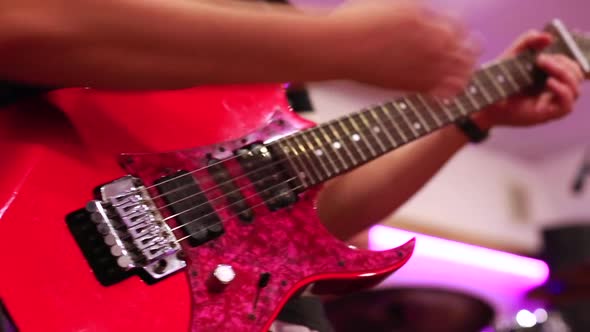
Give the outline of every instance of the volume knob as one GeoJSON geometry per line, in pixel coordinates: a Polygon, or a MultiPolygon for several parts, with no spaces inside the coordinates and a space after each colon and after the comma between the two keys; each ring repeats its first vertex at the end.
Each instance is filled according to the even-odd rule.
{"type": "Polygon", "coordinates": [[[220,292],[224,290],[235,278],[236,274],[232,266],[224,264],[219,264],[215,269],[212,274],[209,278],[207,282],[207,288],[212,292],[220,292]]]}

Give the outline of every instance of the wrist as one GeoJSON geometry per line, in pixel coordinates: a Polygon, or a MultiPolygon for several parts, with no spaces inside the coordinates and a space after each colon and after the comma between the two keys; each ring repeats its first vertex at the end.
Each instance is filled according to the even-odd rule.
{"type": "Polygon", "coordinates": [[[471,116],[472,121],[483,131],[488,131],[492,129],[495,125],[495,123],[491,114],[491,110],[487,109],[482,111],[478,112],[471,116]]]}

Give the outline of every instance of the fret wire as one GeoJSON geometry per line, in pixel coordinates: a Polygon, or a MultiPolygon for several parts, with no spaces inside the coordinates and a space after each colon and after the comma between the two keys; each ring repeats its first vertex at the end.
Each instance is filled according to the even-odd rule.
{"type": "Polygon", "coordinates": [[[466,116],[470,114],[468,111],[461,102],[459,96],[456,96],[453,100],[453,101],[458,108],[461,115],[462,116],[466,116]]]}
{"type": "Polygon", "coordinates": [[[380,147],[382,151],[381,150],[382,153],[388,151],[388,150],[383,143],[379,137],[379,133],[375,133],[375,131],[373,127],[369,122],[364,115],[365,111],[361,112],[357,114],[368,129],[368,131],[372,134],[376,141],[378,146],[380,147]]]}
{"type": "Polygon", "coordinates": [[[363,153],[359,146],[358,142],[360,139],[360,135],[356,134],[358,138],[359,139],[355,139],[354,134],[351,133],[345,125],[344,120],[347,119],[349,120],[349,117],[345,117],[347,118],[340,120],[339,123],[341,127],[345,132],[348,138],[349,136],[357,148],[356,151],[358,151],[361,156],[362,160],[364,161],[368,160],[367,156],[363,153]]]}
{"type": "Polygon", "coordinates": [[[407,117],[404,113],[402,108],[398,102],[394,102],[390,103],[392,104],[398,113],[401,117],[407,129],[408,127],[410,131],[410,133],[414,136],[411,138],[415,138],[419,136],[417,132],[415,130],[407,117]]]}
{"type": "Polygon", "coordinates": [[[309,163],[311,165],[311,169],[313,170],[316,175],[316,178],[318,178],[320,182],[326,179],[326,174],[319,171],[318,167],[316,166],[317,164],[312,158],[316,158],[317,160],[317,157],[313,151],[308,151],[303,144],[298,141],[297,138],[300,138],[301,142],[305,140],[300,137],[303,137],[303,133],[299,134],[301,135],[296,135],[292,137],[293,141],[296,143],[299,148],[300,151],[309,163]]]}
{"type": "Polygon", "coordinates": [[[497,90],[502,98],[506,98],[508,95],[508,94],[503,88],[503,87],[498,84],[495,79],[491,74],[490,72],[491,68],[491,66],[484,70],[483,71],[483,72],[488,78],[492,84],[497,90]]]}
{"type": "Polygon", "coordinates": [[[409,121],[411,127],[416,135],[416,137],[420,137],[428,132],[425,127],[423,123],[420,121],[417,110],[415,110],[413,106],[410,102],[407,97],[403,97],[405,98],[400,99],[398,105],[402,108],[401,111],[409,121]],[[403,109],[401,105],[406,105],[403,109]]]}
{"type": "Polygon", "coordinates": [[[309,170],[307,166],[305,166],[305,162],[300,158],[304,157],[300,155],[299,151],[291,146],[290,142],[288,141],[292,138],[288,138],[280,141],[284,141],[290,151],[294,153],[296,157],[296,159],[301,165],[306,175],[306,179],[311,179],[312,183],[312,184],[316,184],[320,182],[321,180],[320,178],[314,179],[314,174],[309,170]]]}
{"type": "MultiPolygon", "coordinates": [[[[345,143],[344,138],[339,135],[337,128],[334,128],[335,124],[331,121],[326,124],[326,128],[331,129],[327,132],[331,132],[335,137],[338,143],[339,142],[342,146],[342,147],[346,152],[351,162],[350,167],[351,168],[359,163],[348,148],[348,144],[345,143]]],[[[352,143],[352,141],[350,138],[350,142],[352,143]]]]}
{"type": "Polygon", "coordinates": [[[306,180],[307,176],[305,169],[300,169],[296,166],[294,161],[293,160],[290,156],[290,154],[292,150],[293,149],[287,145],[289,144],[285,141],[286,146],[282,145],[279,141],[278,145],[281,150],[286,157],[293,170],[296,174],[297,178],[306,189],[310,186],[307,182],[306,180]],[[305,174],[302,178],[301,174],[305,174]]]}
{"type": "Polygon", "coordinates": [[[443,104],[449,111],[452,115],[451,121],[453,122],[460,118],[464,116],[463,112],[459,107],[459,106],[454,98],[452,99],[445,99],[443,100],[443,104]]]}
{"type": "Polygon", "coordinates": [[[512,83],[514,90],[515,91],[519,91],[521,87],[520,86],[516,81],[512,75],[509,70],[506,69],[505,64],[507,62],[499,62],[498,65],[499,68],[504,74],[507,78],[510,83],[512,83]]]}
{"type": "Polygon", "coordinates": [[[398,123],[392,116],[390,112],[390,110],[386,105],[390,103],[388,103],[379,106],[389,119],[393,125],[395,127],[396,131],[400,136],[402,144],[408,142],[409,140],[402,129],[401,128],[398,123]]]}
{"type": "Polygon", "coordinates": [[[329,136],[324,130],[323,126],[318,126],[318,129],[324,138],[324,139],[328,144],[328,146],[333,150],[331,151],[335,151],[335,155],[336,155],[341,164],[343,169],[348,169],[349,167],[344,159],[340,153],[340,148],[338,148],[329,136]]]}
{"type": "Polygon", "coordinates": [[[435,125],[435,126],[440,128],[444,123],[438,116],[437,111],[432,109],[432,108],[428,103],[426,99],[422,96],[422,95],[418,94],[416,95],[418,100],[423,106],[425,110],[434,121],[435,125]]]}
{"type": "Polygon", "coordinates": [[[375,114],[376,112],[374,108],[372,108],[368,111],[378,124],[386,129],[384,130],[383,130],[391,145],[391,147],[395,147],[394,148],[398,146],[397,142],[394,140],[390,133],[391,129],[387,128],[385,123],[380,117],[375,114]]]}
{"type": "Polygon", "coordinates": [[[427,99],[423,96],[419,94],[415,95],[414,105],[418,105],[418,108],[423,116],[432,128],[431,130],[438,129],[444,126],[448,122],[441,116],[445,113],[437,106],[432,103],[432,99],[427,99]]]}
{"type": "Polygon", "coordinates": [[[313,130],[310,130],[306,133],[311,133],[313,138],[306,137],[305,135],[302,135],[305,142],[307,142],[307,146],[310,148],[312,153],[317,156],[317,158],[322,164],[322,166],[328,177],[331,177],[333,173],[331,171],[328,166],[328,164],[333,162],[328,154],[321,145],[323,145],[317,139],[313,130]],[[314,146],[312,139],[316,138],[316,143],[321,146],[314,146]],[[328,158],[328,163],[324,162],[324,158],[328,158]]]}
{"type": "Polygon", "coordinates": [[[478,102],[475,96],[477,96],[479,89],[471,82],[470,82],[466,90],[465,94],[476,110],[477,109],[481,109],[482,105],[478,102]]]}
{"type": "Polygon", "coordinates": [[[530,55],[525,53],[526,54],[522,54],[514,61],[519,70],[521,71],[527,80],[528,84],[532,85],[536,83],[534,79],[535,63],[535,58],[530,55]]]}
{"type": "Polygon", "coordinates": [[[491,76],[495,78],[498,83],[502,88],[506,94],[505,97],[508,97],[521,89],[517,86],[510,83],[512,83],[508,77],[504,74],[501,68],[501,62],[490,67],[489,72],[491,76]]]}
{"type": "Polygon", "coordinates": [[[453,122],[455,119],[452,113],[447,107],[447,105],[445,105],[443,101],[442,101],[437,98],[433,98],[433,99],[438,106],[438,107],[442,109],[444,114],[447,115],[448,120],[449,122],[453,122]]]}
{"type": "Polygon", "coordinates": [[[322,126],[316,126],[311,132],[314,140],[320,147],[324,156],[328,159],[329,163],[332,167],[336,174],[340,173],[341,169],[345,168],[344,164],[338,162],[342,161],[341,160],[337,150],[334,149],[329,139],[325,139],[325,134],[322,133],[322,126]],[[326,142],[322,141],[323,136],[326,142]]]}
{"type": "Polygon", "coordinates": [[[479,107],[477,107],[476,103],[474,103],[467,93],[460,94],[457,98],[466,111],[467,115],[469,115],[473,113],[478,110],[479,110],[479,107]]]}
{"type": "Polygon", "coordinates": [[[360,139],[369,149],[372,155],[373,158],[377,155],[375,151],[368,141],[368,137],[363,138],[364,135],[361,133],[363,132],[357,122],[352,118],[357,114],[352,114],[352,115],[348,117],[348,119],[355,131],[356,131],[355,134],[359,135],[361,139],[360,139]]]}
{"type": "MultiPolygon", "coordinates": [[[[307,145],[309,149],[309,153],[315,157],[315,159],[319,161],[321,168],[325,171],[325,175],[329,178],[332,174],[319,154],[318,156],[318,151],[314,146],[313,145],[306,135],[307,133],[308,132],[303,132],[301,136],[303,141],[307,145]]],[[[320,151],[322,151],[322,152],[321,156],[325,155],[324,151],[323,150],[319,150],[320,151]]]]}
{"type": "Polygon", "coordinates": [[[379,112],[381,115],[382,121],[388,128],[387,132],[393,141],[395,147],[402,145],[405,141],[402,136],[399,129],[396,125],[395,122],[387,110],[383,105],[377,105],[376,108],[376,112],[379,112]]]}
{"type": "Polygon", "coordinates": [[[320,183],[326,179],[326,175],[319,171],[317,167],[317,162],[312,159],[313,158],[302,144],[297,141],[298,136],[297,134],[287,139],[291,141],[296,146],[290,145],[293,151],[296,151],[300,161],[302,165],[307,165],[305,167],[311,179],[316,178],[315,183],[320,183]]]}
{"type": "Polygon", "coordinates": [[[514,60],[510,62],[513,66],[521,75],[518,75],[523,77],[525,81],[522,85],[530,85],[534,83],[534,82],[529,72],[528,74],[523,67],[521,62],[520,59],[514,59],[514,60]]]}
{"type": "Polygon", "coordinates": [[[481,76],[479,78],[483,84],[486,88],[491,98],[491,103],[493,103],[497,101],[502,100],[504,97],[501,92],[492,81],[489,80],[489,75],[484,71],[480,72],[481,76]]]}
{"type": "Polygon", "coordinates": [[[423,127],[425,127],[426,131],[432,131],[432,128],[425,119],[422,113],[418,108],[415,103],[413,103],[411,99],[412,97],[413,96],[409,96],[405,98],[406,102],[409,106],[415,110],[415,114],[417,118],[417,122],[423,127]]]}
{"type": "Polygon", "coordinates": [[[477,73],[475,74],[473,78],[474,83],[484,97],[484,98],[489,106],[490,105],[494,103],[494,100],[487,90],[486,84],[482,84],[481,80],[478,77],[477,73]]]}

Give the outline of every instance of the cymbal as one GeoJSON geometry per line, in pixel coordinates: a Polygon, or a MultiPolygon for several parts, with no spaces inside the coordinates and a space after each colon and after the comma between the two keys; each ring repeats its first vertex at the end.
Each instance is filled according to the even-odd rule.
{"type": "Polygon", "coordinates": [[[398,288],[392,289],[376,290],[352,294],[335,300],[330,301],[325,304],[327,314],[337,332],[356,332],[360,331],[383,332],[478,332],[492,322],[494,315],[493,308],[488,304],[470,295],[447,290],[422,288],[398,288]]]}

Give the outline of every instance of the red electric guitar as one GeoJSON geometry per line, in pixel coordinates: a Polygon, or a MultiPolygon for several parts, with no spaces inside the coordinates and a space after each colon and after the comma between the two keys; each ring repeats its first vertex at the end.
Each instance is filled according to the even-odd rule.
{"type": "MultiPolygon", "coordinates": [[[[0,112],[0,145],[2,153],[0,192],[0,299],[21,331],[266,331],[288,298],[313,282],[314,293],[341,292],[373,285],[401,267],[411,256],[414,240],[394,250],[375,252],[354,249],[332,237],[316,217],[315,197],[320,184],[491,104],[543,82],[543,76],[534,65],[534,52],[489,65],[477,72],[465,92],[452,100],[436,100],[420,95],[407,96],[315,127],[290,111],[282,86],[212,87],[153,93],[124,93],[79,89],[55,90],[46,96],[57,108],[39,110],[33,101],[0,112]],[[148,153],[121,155],[115,162],[114,155],[126,151],[139,151],[148,153]]],[[[571,35],[557,20],[550,27],[559,40],[546,51],[565,53],[578,61],[586,73],[590,73],[590,45],[587,39],[571,35]]]]}

